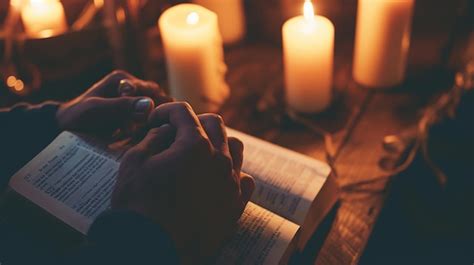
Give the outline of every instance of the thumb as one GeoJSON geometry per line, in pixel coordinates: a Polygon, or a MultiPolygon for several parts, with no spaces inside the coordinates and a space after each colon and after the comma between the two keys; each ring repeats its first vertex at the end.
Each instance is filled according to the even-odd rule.
{"type": "Polygon", "coordinates": [[[90,106],[89,113],[94,116],[89,118],[103,122],[110,127],[118,127],[131,120],[140,121],[145,121],[154,106],[153,100],[145,97],[128,97],[106,98],[101,98],[96,97],[87,99],[90,106]]]}
{"type": "Polygon", "coordinates": [[[249,175],[245,173],[241,173],[240,183],[241,187],[242,200],[244,204],[244,207],[250,200],[254,190],[255,190],[255,182],[252,176],[249,175]]]}

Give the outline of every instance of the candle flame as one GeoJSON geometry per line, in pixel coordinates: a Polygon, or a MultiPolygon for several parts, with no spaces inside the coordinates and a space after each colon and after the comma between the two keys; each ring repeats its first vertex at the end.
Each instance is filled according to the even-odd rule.
{"type": "Polygon", "coordinates": [[[198,13],[194,12],[190,12],[192,13],[189,13],[186,19],[186,22],[190,25],[196,25],[199,21],[199,17],[198,13]]]}
{"type": "Polygon", "coordinates": [[[22,80],[18,79],[17,80],[14,85],[13,88],[16,91],[20,92],[24,90],[24,82],[22,80]]]}
{"type": "Polygon", "coordinates": [[[305,2],[303,8],[303,12],[304,16],[307,21],[313,21],[314,19],[314,8],[312,3],[311,0],[305,0],[305,2]]]}

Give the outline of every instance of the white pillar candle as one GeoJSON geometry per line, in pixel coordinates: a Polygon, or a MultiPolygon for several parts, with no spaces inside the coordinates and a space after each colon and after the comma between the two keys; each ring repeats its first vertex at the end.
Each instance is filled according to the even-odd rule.
{"type": "Polygon", "coordinates": [[[244,13],[242,0],[192,0],[197,4],[201,5],[216,13],[218,17],[218,22],[220,30],[224,43],[229,44],[235,43],[241,40],[245,34],[245,17],[244,13]]]}
{"type": "Polygon", "coordinates": [[[229,95],[229,89],[225,81],[226,66],[224,62],[222,42],[218,29],[217,15],[201,6],[193,4],[181,4],[170,8],[163,13],[159,20],[159,26],[164,47],[170,91],[171,96],[179,100],[188,101],[197,113],[208,112],[216,112],[229,95]]]}
{"type": "Polygon", "coordinates": [[[355,47],[353,73],[354,80],[362,85],[369,87],[378,88],[392,87],[401,84],[405,78],[406,65],[410,42],[410,37],[414,3],[414,0],[359,0],[358,9],[355,47]]]}
{"type": "Polygon", "coordinates": [[[64,33],[68,28],[64,11],[62,4],[57,0],[29,0],[22,8],[21,16],[25,30],[28,36],[32,38],[45,38],[64,33]]]}
{"type": "Polygon", "coordinates": [[[331,21],[324,17],[314,15],[313,7],[310,1],[306,0],[304,7],[304,16],[300,16],[289,19],[283,26],[283,44],[286,97],[287,103],[289,107],[299,112],[310,113],[314,113],[322,111],[330,105],[332,96],[334,39],[335,30],[331,21]]]}

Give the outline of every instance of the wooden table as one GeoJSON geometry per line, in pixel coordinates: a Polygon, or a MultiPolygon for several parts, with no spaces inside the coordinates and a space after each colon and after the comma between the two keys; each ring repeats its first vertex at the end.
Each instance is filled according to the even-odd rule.
{"type": "Polygon", "coordinates": [[[429,81],[425,80],[414,81],[394,91],[384,92],[371,91],[355,85],[350,78],[350,64],[346,63],[351,51],[341,54],[336,60],[336,81],[335,102],[327,112],[313,116],[289,118],[282,104],[283,85],[281,51],[278,47],[274,48],[259,44],[254,44],[241,49],[235,48],[227,52],[226,60],[229,68],[228,81],[232,90],[231,98],[221,110],[227,124],[234,128],[324,161],[331,163],[342,192],[329,232],[323,236],[323,243],[315,253],[305,253],[304,263],[325,264],[356,264],[364,250],[388,192],[389,178],[394,172],[383,170],[379,165],[381,159],[386,155],[382,143],[385,136],[409,131],[415,126],[420,116],[420,111],[427,103],[437,88],[448,88],[446,73],[439,79],[429,81]],[[418,87],[421,83],[428,90],[418,87]],[[376,181],[363,182],[374,179],[382,180],[376,181]]]}
{"type": "MultiPolygon", "coordinates": [[[[296,264],[356,264],[362,255],[388,192],[389,178],[394,172],[382,170],[378,163],[386,154],[381,145],[385,136],[409,130],[416,124],[420,116],[420,111],[428,102],[437,88],[447,88],[450,81],[449,73],[431,73],[426,80],[412,80],[402,87],[389,92],[379,92],[362,88],[353,83],[351,79],[351,65],[347,58],[352,58],[352,44],[348,43],[336,53],[335,90],[334,104],[324,113],[312,116],[300,116],[289,118],[283,106],[283,83],[281,49],[277,46],[270,46],[256,43],[233,47],[226,52],[226,60],[229,70],[227,79],[232,91],[230,99],[223,107],[221,112],[227,124],[234,128],[327,162],[331,164],[342,192],[339,202],[329,222],[327,231],[318,230],[315,236],[320,238],[321,244],[302,257],[296,264]],[[369,181],[377,178],[382,181],[369,181]]],[[[162,78],[164,69],[160,68],[159,74],[162,78]]],[[[154,80],[166,82],[158,77],[154,80]]]]}

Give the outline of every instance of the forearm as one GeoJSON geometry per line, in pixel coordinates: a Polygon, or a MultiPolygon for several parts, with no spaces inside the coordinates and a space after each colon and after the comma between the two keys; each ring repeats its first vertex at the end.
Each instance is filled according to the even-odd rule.
{"type": "Polygon", "coordinates": [[[0,133],[0,160],[2,164],[0,168],[0,191],[5,188],[11,175],[30,160],[57,136],[59,132],[56,119],[56,114],[59,104],[54,102],[48,102],[40,105],[36,105],[20,104],[8,109],[0,109],[0,122],[1,126],[0,133]]]}

